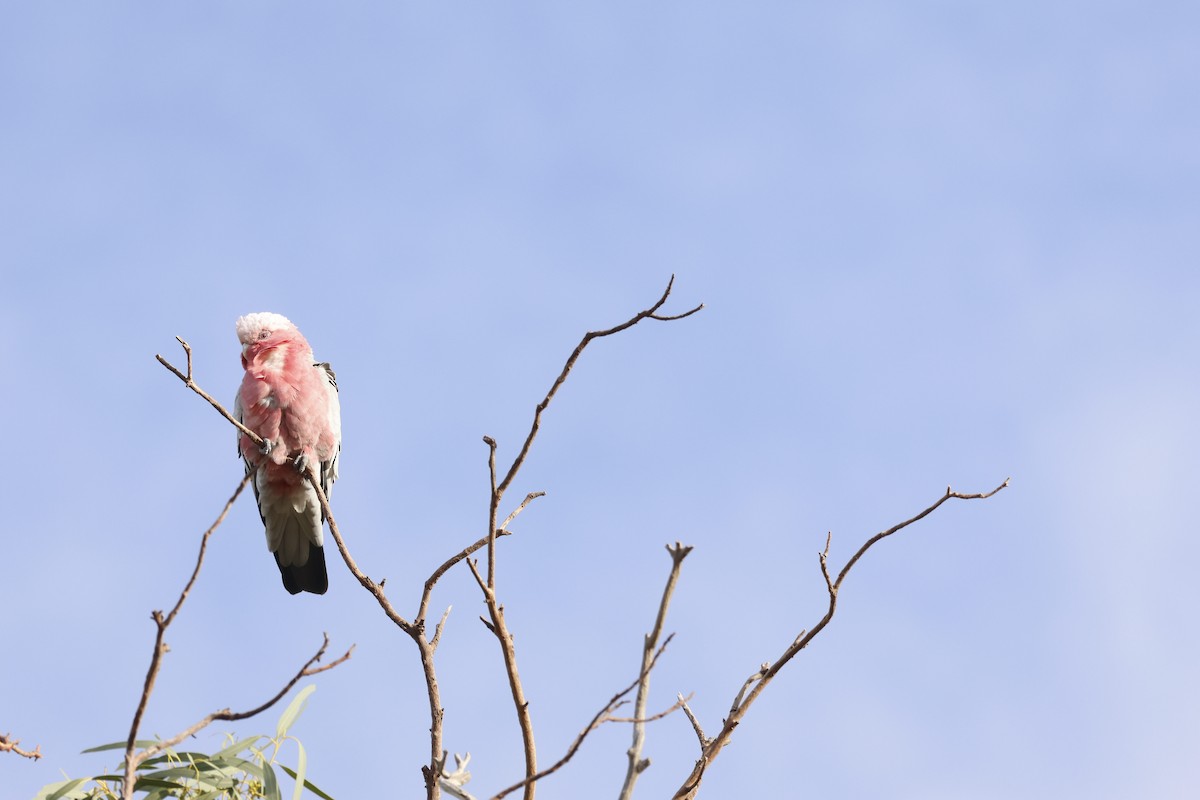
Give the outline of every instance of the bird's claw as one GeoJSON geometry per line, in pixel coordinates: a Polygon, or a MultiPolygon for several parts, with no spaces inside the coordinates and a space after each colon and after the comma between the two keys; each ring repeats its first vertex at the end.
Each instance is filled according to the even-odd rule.
{"type": "Polygon", "coordinates": [[[260,448],[261,452],[264,456],[270,456],[271,452],[273,448],[273,442],[269,439],[263,439],[263,442],[260,448]]]}
{"type": "Polygon", "coordinates": [[[294,457],[294,466],[297,472],[304,474],[307,472],[308,458],[302,451],[294,457]]]}

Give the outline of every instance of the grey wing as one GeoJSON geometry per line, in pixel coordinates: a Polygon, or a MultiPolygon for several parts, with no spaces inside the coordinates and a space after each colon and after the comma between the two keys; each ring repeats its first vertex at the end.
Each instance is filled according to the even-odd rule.
{"type": "MultiPolygon", "coordinates": [[[[235,397],[233,414],[239,423],[244,424],[244,411],[241,400],[240,389],[235,397]]],[[[237,454],[243,461],[245,468],[245,473],[248,474],[254,471],[254,467],[242,454],[240,441],[241,433],[239,430],[236,434],[237,448],[237,454]]],[[[251,480],[251,484],[256,500],[256,506],[260,512],[260,517],[265,525],[266,521],[259,498],[258,476],[251,480]]]]}
{"type": "Polygon", "coordinates": [[[320,477],[322,489],[328,499],[331,492],[332,486],[338,477],[338,465],[341,447],[341,433],[340,406],[335,372],[327,361],[313,364],[323,375],[329,398],[328,408],[329,412],[328,422],[335,435],[336,445],[329,458],[321,462],[321,468],[320,477]]]}

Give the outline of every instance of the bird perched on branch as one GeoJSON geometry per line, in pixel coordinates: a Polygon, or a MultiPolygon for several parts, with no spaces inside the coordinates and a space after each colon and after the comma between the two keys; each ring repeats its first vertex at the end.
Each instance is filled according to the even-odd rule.
{"type": "Polygon", "coordinates": [[[242,432],[238,437],[238,449],[248,472],[258,470],[252,482],[270,551],[274,554],[285,587],[292,595],[302,591],[325,594],[328,583],[323,547],[323,512],[316,492],[304,475],[313,469],[327,498],[338,475],[338,459],[341,447],[340,410],[335,376],[328,363],[316,363],[311,347],[295,325],[279,313],[261,312],[244,315],[236,321],[236,332],[242,347],[241,362],[245,372],[235,403],[235,417],[264,440],[262,448],[242,432]]]}

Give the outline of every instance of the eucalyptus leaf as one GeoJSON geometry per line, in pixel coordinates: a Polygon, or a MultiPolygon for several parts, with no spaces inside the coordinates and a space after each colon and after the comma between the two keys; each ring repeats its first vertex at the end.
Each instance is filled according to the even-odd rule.
{"type": "MultiPolygon", "coordinates": [[[[89,753],[120,749],[123,750],[127,747],[127,741],[121,741],[98,746],[81,751],[83,753],[89,753]]],[[[135,740],[134,744],[136,749],[143,749],[160,743],[155,740],[135,740]]]]}
{"type": "Polygon", "coordinates": [[[270,764],[264,764],[264,797],[268,800],[281,800],[281,796],[276,775],[270,764]]]}
{"type": "Polygon", "coordinates": [[[302,689],[292,701],[280,717],[277,726],[276,739],[283,739],[291,726],[302,712],[308,698],[316,688],[315,684],[310,684],[302,689]]]}
{"type": "Polygon", "coordinates": [[[293,795],[293,800],[301,800],[307,768],[307,760],[305,748],[297,739],[296,743],[298,750],[296,775],[294,776],[296,780],[293,795]]]}
{"type": "MultiPolygon", "coordinates": [[[[311,792],[324,800],[335,800],[333,798],[308,780],[303,780],[303,786],[311,792]]],[[[280,768],[284,770],[287,774],[293,778],[297,778],[297,773],[288,767],[281,764],[280,768]]]]}
{"type": "Polygon", "coordinates": [[[215,761],[223,758],[240,754],[243,750],[247,749],[257,742],[263,736],[253,736],[237,742],[212,755],[211,759],[215,761]]]}
{"type": "Polygon", "coordinates": [[[76,789],[89,782],[90,779],[82,778],[62,781],[45,785],[32,800],[65,800],[84,797],[84,793],[75,793],[76,789]]]}

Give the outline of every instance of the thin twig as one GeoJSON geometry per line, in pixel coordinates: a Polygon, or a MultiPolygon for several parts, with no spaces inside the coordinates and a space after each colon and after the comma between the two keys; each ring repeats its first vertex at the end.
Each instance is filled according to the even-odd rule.
{"type": "MultiPolygon", "coordinates": [[[[447,560],[437,568],[425,582],[418,612],[415,619],[417,624],[422,624],[425,620],[434,586],[446,572],[458,563],[487,545],[490,537],[484,536],[447,560]]],[[[511,535],[511,531],[501,530],[496,533],[497,537],[511,535]]]]}
{"type": "MultiPolygon", "coordinates": [[[[632,723],[632,724],[653,722],[664,718],[677,710],[681,709],[684,703],[690,700],[694,697],[694,691],[686,697],[679,695],[679,699],[673,704],[662,711],[652,715],[644,717],[621,717],[609,716],[604,719],[603,722],[626,723],[632,723]]],[[[648,764],[649,758],[644,761],[648,764]]]]}
{"type": "Polygon", "coordinates": [[[384,592],[381,584],[377,583],[363,573],[350,553],[334,516],[327,497],[320,484],[320,480],[311,466],[305,472],[305,476],[316,493],[331,534],[343,559],[351,573],[358,581],[376,600],[386,615],[403,631],[413,637],[420,633],[418,627],[398,613],[384,592]]]}
{"type": "Polygon", "coordinates": [[[497,490],[502,494],[506,491],[519,471],[527,456],[540,427],[541,417],[587,345],[594,339],[609,336],[627,329],[648,318],[660,321],[672,321],[682,319],[696,313],[705,307],[703,303],[681,314],[669,317],[659,316],[655,314],[666,302],[671,292],[675,275],[672,275],[665,290],[658,300],[648,309],[639,312],[628,320],[608,329],[586,333],[568,358],[563,368],[544,398],[537,406],[531,428],[519,453],[497,490]]]}
{"type": "Polygon", "coordinates": [[[494,439],[485,435],[482,440],[489,446],[489,455],[488,464],[491,489],[490,493],[487,556],[487,587],[494,592],[495,587],[495,557],[496,523],[498,507],[502,493],[497,492],[496,475],[496,465],[495,461],[497,445],[494,439]]]}
{"type": "Polygon", "coordinates": [[[165,367],[177,376],[190,389],[204,399],[233,425],[260,447],[264,446],[264,440],[229,413],[224,406],[197,385],[193,379],[192,364],[192,351],[190,345],[180,337],[176,336],[177,341],[181,344],[186,354],[187,362],[186,375],[160,355],[156,354],[155,358],[165,367]]]}
{"type": "Polygon", "coordinates": [[[682,694],[678,694],[678,700],[685,714],[691,723],[694,731],[698,739],[702,753],[706,750],[713,740],[705,734],[700,723],[688,704],[682,694]]]}
{"type": "Polygon", "coordinates": [[[320,660],[329,645],[329,637],[325,633],[323,643],[314,656],[310,658],[298,672],[271,698],[255,708],[241,712],[234,712],[227,708],[210,714],[185,730],[166,740],[160,741],[131,756],[127,755],[125,771],[125,795],[127,799],[132,797],[134,781],[134,773],[139,764],[178,744],[216,721],[237,721],[253,717],[269,709],[281,700],[302,678],[317,674],[345,662],[351,655],[352,648],[331,664],[313,669],[313,664],[320,660]]]}
{"type": "Polygon", "coordinates": [[[543,778],[555,772],[567,763],[576,753],[587,736],[604,722],[617,720],[610,717],[611,712],[622,703],[624,697],[640,684],[644,677],[655,665],[675,634],[667,636],[651,660],[647,668],[629,685],[614,695],[580,732],[570,746],[564,756],[551,766],[510,786],[493,796],[490,800],[498,800],[523,787],[527,788],[543,778]]]}
{"type": "MultiPolygon", "coordinates": [[[[637,687],[634,719],[639,720],[645,717],[649,690],[649,671],[647,667],[661,635],[668,608],[674,592],[683,561],[693,548],[676,541],[675,546],[667,545],[666,549],[672,560],[672,566],[660,602],[652,631],[644,637],[642,657],[642,676],[637,687]]],[[[628,762],[627,771],[619,796],[619,800],[630,800],[637,778],[650,764],[650,760],[642,758],[645,735],[644,722],[636,721],[633,726],[632,743],[627,752],[628,762]]]]}
{"type": "Polygon", "coordinates": [[[453,606],[447,606],[446,610],[437,625],[436,624],[434,635],[430,641],[430,647],[436,650],[444,627],[453,606]]]}
{"type": "Polygon", "coordinates": [[[19,747],[20,741],[11,738],[11,734],[0,734],[0,752],[12,752],[20,756],[33,760],[37,760],[44,757],[40,750],[40,745],[36,746],[33,751],[28,751],[19,747]]]}
{"type": "MultiPolygon", "coordinates": [[[[134,757],[135,745],[141,722],[161,666],[161,660],[167,649],[164,639],[166,631],[175,618],[190,592],[198,576],[204,560],[208,540],[225,519],[233,505],[255,473],[246,473],[214,522],[203,534],[195,566],[191,575],[174,606],[166,616],[158,609],[151,614],[156,626],[155,642],[143,689],[132,720],[126,744],[125,757],[126,765],[124,794],[126,798],[132,797],[132,779],[135,766],[134,757]]],[[[190,347],[189,350],[189,375],[190,371],[190,347]]]]}
{"type": "Polygon", "coordinates": [[[508,533],[507,526],[514,521],[519,514],[535,499],[545,496],[545,491],[530,492],[514,511],[513,510],[499,527],[499,534],[504,534],[508,533]]]}
{"type": "Polygon", "coordinates": [[[731,705],[730,714],[736,714],[742,705],[743,699],[750,688],[765,677],[770,666],[768,662],[764,662],[760,665],[760,669],[746,679],[731,705]]]}
{"type": "Polygon", "coordinates": [[[706,743],[697,723],[696,731],[702,742],[702,754],[692,771],[674,795],[674,800],[693,800],[707,767],[720,753],[751,706],[781,669],[830,623],[836,610],[839,591],[850,570],[869,549],[879,541],[924,518],[950,499],[972,500],[990,498],[1008,486],[1009,478],[990,492],[967,494],[955,492],[949,486],[942,497],[914,516],[872,536],[854,554],[839,573],[837,579],[831,581],[827,563],[829,542],[831,537],[827,536],[826,548],[819,554],[820,567],[827,586],[828,604],[826,613],[816,625],[796,637],[779,658],[752,677],[744,684],[718,735],[706,743]]]}
{"type": "MultiPolygon", "coordinates": [[[[134,715],[126,745],[122,795],[125,800],[131,800],[136,784],[136,770],[142,762],[177,744],[213,722],[220,720],[233,721],[252,717],[274,705],[303,677],[316,674],[345,661],[350,657],[350,651],[333,663],[324,667],[311,669],[328,648],[328,635],[319,650],[284,687],[275,697],[256,708],[246,712],[232,712],[227,709],[214,713],[171,738],[157,743],[141,751],[136,751],[137,735],[167,648],[164,640],[167,629],[173,622],[194,586],[204,562],[208,540],[225,519],[233,505],[254,475],[252,471],[244,476],[214,522],[203,534],[195,566],[178,599],[169,613],[165,615],[157,609],[151,614],[157,628],[154,649],[141,696],[134,715]]],[[[189,355],[189,376],[190,372],[190,348],[189,355]]]]}
{"type": "Polygon", "coordinates": [[[674,278],[673,274],[662,295],[651,307],[608,329],[587,332],[572,352],[542,401],[537,405],[529,432],[503,479],[498,484],[495,461],[497,446],[495,440],[487,436],[483,439],[489,448],[489,474],[491,489],[489,504],[487,580],[483,590],[491,621],[488,626],[499,642],[522,737],[526,769],[526,778],[518,787],[524,786],[523,800],[534,800],[536,779],[540,774],[537,769],[533,727],[529,712],[529,708],[519,676],[513,640],[503,616],[503,607],[497,600],[495,577],[495,540],[497,533],[497,510],[505,493],[513,482],[526,460],[539,430],[542,416],[588,344],[594,339],[609,336],[629,328],[647,318],[663,321],[670,321],[687,317],[703,308],[702,304],[684,313],[671,317],[656,315],[671,294],[674,278]]]}
{"type": "MultiPolygon", "coordinates": [[[[412,639],[417,647],[426,684],[430,713],[430,762],[421,768],[426,785],[427,800],[436,800],[441,795],[438,780],[441,770],[444,711],[440,702],[440,693],[434,662],[435,646],[425,635],[423,618],[415,623],[409,622],[398,613],[383,590],[382,583],[377,584],[363,573],[351,555],[335,519],[327,497],[314,470],[310,467],[305,474],[310,484],[314,489],[329,527],[330,532],[347,567],[362,586],[374,597],[386,616],[412,639]]],[[[440,623],[434,637],[440,634],[440,623]]]]}

